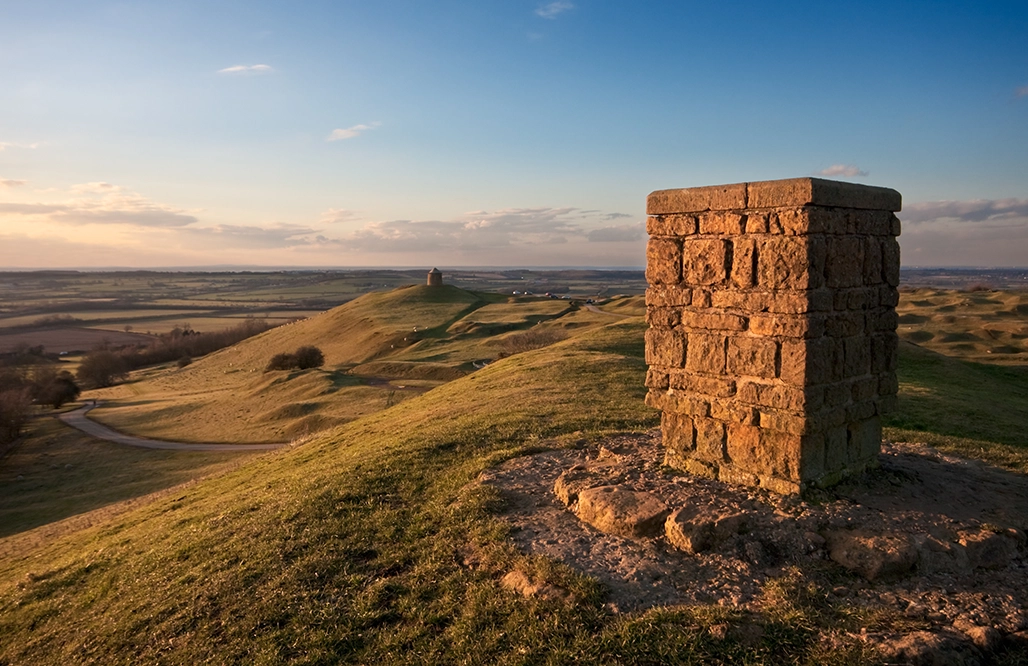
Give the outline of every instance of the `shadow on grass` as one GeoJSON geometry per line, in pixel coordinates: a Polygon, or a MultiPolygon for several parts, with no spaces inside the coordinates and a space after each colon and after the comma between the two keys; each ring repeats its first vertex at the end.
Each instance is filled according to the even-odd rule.
{"type": "Polygon", "coordinates": [[[192,452],[148,450],[97,441],[52,419],[41,419],[34,423],[22,442],[0,461],[0,538],[8,536],[168,488],[236,465],[253,453],[192,452]]]}
{"type": "Polygon", "coordinates": [[[922,432],[944,437],[952,437],[991,442],[1028,449],[1028,368],[998,366],[952,359],[909,343],[901,343],[898,375],[900,386],[898,410],[884,421],[886,426],[907,431],[922,432]]]}

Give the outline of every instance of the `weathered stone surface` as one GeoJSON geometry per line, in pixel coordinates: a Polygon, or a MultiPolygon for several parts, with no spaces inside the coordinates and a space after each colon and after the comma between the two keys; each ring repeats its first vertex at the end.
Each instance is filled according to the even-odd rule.
{"type": "Polygon", "coordinates": [[[647,233],[651,236],[671,236],[680,237],[695,234],[697,229],[697,221],[696,217],[689,215],[673,215],[650,216],[647,220],[647,233]]]}
{"type": "Polygon", "coordinates": [[[746,526],[746,515],[741,513],[718,513],[692,507],[683,507],[672,512],[665,521],[665,534],[671,544],[681,550],[694,554],[710,549],[733,535],[743,531],[746,526]]]}
{"type": "Polygon", "coordinates": [[[726,279],[728,267],[727,262],[727,241],[718,239],[688,239],[683,242],[682,247],[683,256],[689,258],[683,261],[682,270],[682,275],[684,282],[690,285],[712,285],[720,283],[726,279]]]}
{"type": "Polygon", "coordinates": [[[647,198],[647,215],[699,212],[710,210],[736,210],[746,208],[746,184],[740,184],[680,189],[659,190],[651,193],[647,198]]]}
{"type": "Polygon", "coordinates": [[[1017,554],[1017,541],[1011,536],[984,529],[977,532],[964,532],[960,534],[959,544],[965,548],[969,559],[972,566],[988,569],[996,569],[1005,567],[1017,554]]]}
{"type": "Polygon", "coordinates": [[[904,534],[877,534],[858,531],[849,531],[841,530],[827,533],[825,537],[827,541],[831,559],[868,580],[901,576],[907,574],[918,563],[918,551],[911,538],[904,534]]]}
{"type": "Polygon", "coordinates": [[[889,664],[908,664],[912,666],[977,666],[982,663],[982,656],[976,647],[964,636],[956,631],[945,631],[938,632],[918,631],[884,642],[878,646],[879,653],[889,664]]]}
{"type": "Polygon", "coordinates": [[[733,336],[728,339],[727,358],[727,373],[736,376],[754,376],[764,378],[773,378],[776,374],[776,362],[777,346],[776,341],[761,337],[753,337],[733,336]]]}
{"type": "Polygon", "coordinates": [[[650,238],[647,247],[647,261],[646,278],[649,284],[676,284],[681,281],[682,245],[678,240],[665,238],[650,238]]]}
{"type": "MultiPolygon", "coordinates": [[[[658,370],[647,374],[647,405],[689,417],[688,447],[679,446],[668,457],[669,464],[717,478],[795,493],[804,484],[826,485],[873,465],[881,445],[880,417],[894,407],[898,384],[896,379],[899,248],[895,241],[900,195],[893,190],[808,178],[654,192],[648,200],[650,243],[647,270],[652,282],[646,297],[651,332],[647,336],[647,363],[658,370]],[[759,437],[746,430],[732,430],[735,425],[760,428],[759,437]]],[[[676,439],[668,420],[663,427],[669,441],[676,439]]]]}
{"type": "Polygon", "coordinates": [[[643,538],[656,536],[662,531],[663,523],[669,512],[665,504],[657,497],[646,492],[628,490],[620,486],[601,486],[581,491],[578,496],[578,517],[601,531],[631,538],[643,538]]]}
{"type": "Polygon", "coordinates": [[[747,205],[751,208],[765,208],[812,205],[847,208],[893,211],[900,211],[902,200],[900,193],[888,188],[866,186],[814,178],[798,178],[794,179],[747,183],[747,205]]]}

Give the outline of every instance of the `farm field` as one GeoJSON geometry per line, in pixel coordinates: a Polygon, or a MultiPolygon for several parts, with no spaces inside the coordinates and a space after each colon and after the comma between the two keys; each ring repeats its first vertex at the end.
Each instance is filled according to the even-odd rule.
{"type": "MultiPolygon", "coordinates": [[[[659,423],[659,414],[643,405],[645,307],[641,296],[612,297],[593,306],[448,287],[435,291],[420,286],[369,294],[321,314],[264,333],[179,368],[164,365],[139,371],[123,384],[82,396],[107,402],[92,415],[126,432],[188,441],[294,441],[294,446],[269,454],[189,454],[161,459],[140,450],[104,449],[96,478],[86,474],[90,444],[52,420],[41,422],[24,447],[0,460],[0,479],[9,480],[0,509],[20,521],[0,545],[0,662],[269,663],[800,663],[849,664],[873,661],[856,637],[861,630],[918,629],[918,621],[861,606],[827,588],[786,576],[767,584],[759,613],[714,605],[615,614],[604,606],[604,591],[596,582],[560,563],[516,552],[496,512],[505,500],[472,482],[485,469],[516,456],[549,448],[588,446],[615,432],[647,431],[659,423]],[[268,358],[303,344],[322,347],[327,364],[316,370],[263,372],[268,358]],[[570,593],[570,598],[520,598],[498,584],[503,574],[514,569],[570,593]],[[723,639],[758,621],[764,632],[751,642],[723,639]],[[89,500],[81,514],[61,497],[65,485],[89,500]],[[31,491],[13,482],[20,476],[54,476],[31,491]]],[[[912,341],[905,327],[932,323],[933,340],[1001,322],[1015,333],[1025,322],[1019,292],[947,292],[936,289],[901,294],[900,409],[890,418],[885,436],[896,441],[926,441],[944,451],[981,459],[1023,475],[1028,469],[1028,367],[1020,353],[988,354],[912,341]]],[[[997,663],[1018,664],[1016,654],[997,663]]]]}

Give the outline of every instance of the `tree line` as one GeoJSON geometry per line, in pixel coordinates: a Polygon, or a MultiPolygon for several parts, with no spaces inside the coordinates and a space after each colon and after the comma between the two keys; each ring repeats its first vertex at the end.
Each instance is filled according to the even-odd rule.
{"type": "Polygon", "coordinates": [[[105,344],[82,357],[76,376],[58,368],[58,355],[46,353],[42,346],[27,347],[5,355],[0,364],[0,443],[10,442],[18,437],[28,419],[33,405],[49,405],[56,409],[76,399],[80,393],[80,384],[94,389],[110,386],[124,379],[132,369],[174,361],[181,367],[189,364],[193,358],[203,356],[273,328],[265,319],[247,317],[238,325],[220,331],[200,333],[185,325],[157,336],[147,344],[126,346],[115,349],[105,344]]]}

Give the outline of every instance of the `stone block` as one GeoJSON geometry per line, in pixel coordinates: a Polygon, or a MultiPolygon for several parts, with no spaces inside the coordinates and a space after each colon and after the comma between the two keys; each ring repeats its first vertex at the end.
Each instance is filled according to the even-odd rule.
{"type": "Polygon", "coordinates": [[[583,490],[579,493],[577,515],[583,521],[604,532],[637,539],[657,536],[662,532],[665,519],[670,512],[661,500],[651,493],[635,491],[619,486],[601,486],[583,490]]]}
{"type": "Polygon", "coordinates": [[[788,433],[771,429],[766,429],[762,434],[762,447],[764,452],[767,476],[772,476],[797,482],[801,481],[800,468],[800,456],[802,445],[802,436],[797,433],[788,433]]]}
{"type": "Polygon", "coordinates": [[[671,449],[679,453],[686,453],[695,449],[695,436],[692,419],[686,415],[669,412],[663,412],[661,419],[661,426],[663,443],[666,448],[671,449]]]}
{"type": "Polygon", "coordinates": [[[844,426],[837,426],[826,431],[825,436],[825,463],[827,472],[836,472],[846,469],[850,461],[848,447],[848,428],[844,426]]]}
{"type": "Polygon", "coordinates": [[[724,373],[726,365],[726,338],[722,335],[699,333],[691,333],[688,337],[689,352],[687,356],[685,366],[688,371],[718,375],[724,373]]]}
{"type": "Polygon", "coordinates": [[[883,282],[892,287],[898,287],[900,279],[900,248],[898,242],[893,238],[888,238],[882,241],[882,276],[883,282]]]}
{"type": "Polygon", "coordinates": [[[824,258],[824,241],[802,237],[773,237],[762,240],[757,250],[757,285],[769,289],[793,289],[802,290],[818,288],[823,284],[824,258]]]}
{"type": "Polygon", "coordinates": [[[727,241],[719,239],[688,239],[683,242],[682,246],[683,256],[682,275],[684,280],[687,284],[704,286],[718,284],[726,280],[728,268],[728,246],[727,241]]]}
{"type": "Polygon", "coordinates": [[[735,424],[729,424],[727,431],[726,450],[728,458],[732,465],[749,472],[757,473],[766,471],[765,450],[761,441],[761,428],[755,425],[735,424]]]}
{"type": "Polygon", "coordinates": [[[668,215],[652,216],[647,218],[647,233],[651,236],[664,236],[681,237],[695,234],[697,230],[697,220],[695,216],[687,215],[682,215],[670,214],[668,215]]]}
{"type": "Polygon", "coordinates": [[[711,307],[725,309],[742,310],[747,312],[756,313],[768,311],[774,301],[774,295],[761,291],[741,291],[728,289],[714,291],[711,295],[711,307]]]}
{"type": "Polygon", "coordinates": [[[646,388],[667,389],[669,386],[669,374],[667,370],[663,369],[658,366],[648,368],[645,384],[646,388]]]}
{"type": "Polygon", "coordinates": [[[696,418],[694,422],[696,447],[695,452],[697,457],[707,462],[714,463],[724,462],[727,458],[725,449],[726,441],[725,425],[721,421],[710,418],[696,418]]]}
{"type": "Polygon", "coordinates": [[[681,309],[673,307],[648,307],[646,317],[647,322],[651,327],[660,328],[673,328],[677,326],[681,323],[681,309]]]}
{"type": "Polygon", "coordinates": [[[698,217],[699,233],[704,234],[715,234],[737,236],[743,234],[745,229],[745,218],[741,214],[734,212],[708,212],[702,214],[698,217]]]}
{"type": "Polygon", "coordinates": [[[682,279],[682,244],[677,240],[665,238],[651,238],[647,245],[647,258],[646,279],[649,284],[678,284],[682,279]]]}
{"type": "Polygon", "coordinates": [[[746,191],[747,206],[751,208],[766,208],[814,205],[828,207],[893,211],[900,211],[902,202],[901,195],[897,191],[887,188],[867,186],[815,178],[798,178],[792,179],[748,183],[746,191]]]}
{"type": "Polygon", "coordinates": [[[815,386],[808,386],[800,387],[774,383],[767,384],[750,381],[739,381],[737,385],[737,401],[759,406],[796,412],[813,412],[821,408],[824,403],[825,388],[815,386]]]}
{"type": "Polygon", "coordinates": [[[876,286],[881,284],[883,280],[882,265],[882,248],[881,239],[871,236],[862,238],[863,244],[863,286],[876,286]]]}
{"type": "Polygon", "coordinates": [[[681,314],[681,325],[688,329],[718,330],[731,331],[743,331],[746,327],[747,321],[744,317],[734,314],[729,314],[718,312],[698,312],[691,310],[684,310],[681,314]]]}
{"type": "Polygon", "coordinates": [[[748,234],[764,234],[768,233],[768,224],[769,214],[765,211],[748,211],[745,217],[745,232],[748,234]]]}
{"type": "Polygon", "coordinates": [[[687,306],[692,303],[693,289],[679,285],[671,285],[657,284],[649,286],[645,294],[645,299],[647,307],[674,307],[687,306]]]}
{"type": "Polygon", "coordinates": [[[835,342],[832,338],[822,337],[809,340],[782,340],[781,348],[780,378],[789,384],[796,386],[805,386],[828,383],[836,374],[837,356],[835,342]]]}
{"type": "Polygon", "coordinates": [[[731,398],[727,399],[715,399],[710,402],[710,416],[727,424],[736,423],[748,425],[757,425],[759,422],[759,413],[754,406],[743,404],[736,400],[731,398]]]}
{"type": "Polygon", "coordinates": [[[757,268],[757,242],[753,239],[745,237],[735,239],[731,244],[732,253],[731,278],[732,285],[737,288],[744,289],[754,286],[756,282],[757,268]]]}
{"type": "Polygon", "coordinates": [[[684,335],[675,330],[651,328],[646,331],[645,338],[645,355],[647,364],[653,366],[676,367],[682,367],[686,354],[686,341],[684,335]]]}
{"type": "Polygon", "coordinates": [[[647,215],[659,215],[673,213],[695,213],[711,210],[740,210],[746,208],[746,183],[738,184],[680,189],[659,190],[652,192],[647,198],[647,215]]]}
{"type": "Polygon", "coordinates": [[[670,372],[669,383],[670,388],[687,390],[713,397],[729,397],[736,394],[736,382],[733,378],[717,377],[692,373],[688,371],[675,370],[670,372]]]}
{"type": "Polygon", "coordinates": [[[752,376],[764,378],[773,378],[776,374],[777,343],[772,339],[760,337],[733,336],[728,338],[727,357],[727,373],[739,376],[752,376]]]}
{"type": "Polygon", "coordinates": [[[847,378],[857,377],[870,374],[871,370],[871,339],[866,336],[854,336],[842,340],[844,352],[844,361],[843,376],[847,378]]]}
{"type": "Polygon", "coordinates": [[[805,338],[814,338],[822,336],[825,330],[825,317],[818,315],[792,315],[778,314],[776,315],[757,315],[749,318],[749,330],[752,334],[772,337],[805,338]]]}
{"type": "Polygon", "coordinates": [[[858,236],[829,236],[826,242],[827,257],[825,262],[826,284],[829,288],[861,287],[863,283],[864,245],[863,239],[858,236]]]}

